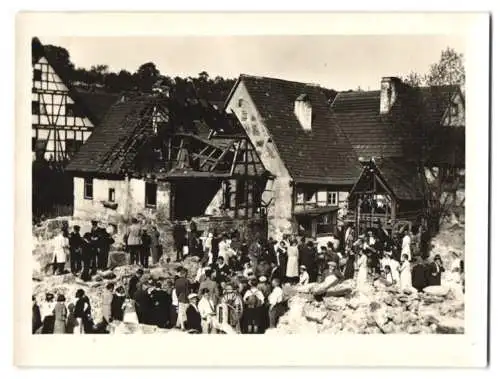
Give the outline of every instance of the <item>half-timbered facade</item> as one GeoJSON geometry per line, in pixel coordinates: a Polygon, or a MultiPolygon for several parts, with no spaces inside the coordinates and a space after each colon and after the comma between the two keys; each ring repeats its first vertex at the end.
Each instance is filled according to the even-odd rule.
{"type": "Polygon", "coordinates": [[[105,111],[117,99],[117,95],[80,91],[73,87],[68,79],[67,74],[55,55],[35,37],[32,42],[32,61],[33,67],[31,108],[32,120],[32,151],[33,159],[38,157],[53,161],[64,161],[70,159],[89,137],[105,111]]]}

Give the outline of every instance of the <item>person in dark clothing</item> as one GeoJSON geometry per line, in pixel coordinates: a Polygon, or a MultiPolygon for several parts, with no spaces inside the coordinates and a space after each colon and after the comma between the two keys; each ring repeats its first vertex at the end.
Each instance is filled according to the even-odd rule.
{"type": "Polygon", "coordinates": [[[151,238],[148,233],[146,228],[145,230],[145,227],[142,231],[141,237],[142,245],[141,243],[140,256],[140,263],[144,268],[148,268],[149,257],[150,253],[151,243],[151,238]]]}
{"type": "Polygon", "coordinates": [[[221,238],[219,234],[214,231],[212,240],[211,245],[211,250],[213,258],[214,263],[218,257],[219,253],[219,243],[221,242],[221,238]]]}
{"type": "Polygon", "coordinates": [[[90,264],[91,272],[93,276],[97,271],[97,259],[99,254],[100,246],[101,228],[99,228],[97,221],[93,220],[91,229],[90,234],[90,239],[91,243],[90,244],[92,252],[90,264]]]}
{"type": "Polygon", "coordinates": [[[114,240],[105,228],[100,228],[99,233],[99,238],[98,261],[98,269],[104,270],[108,267],[109,253],[111,245],[114,243],[114,240]]]}
{"type": "Polygon", "coordinates": [[[427,270],[420,256],[416,256],[416,263],[413,268],[412,271],[412,286],[420,292],[428,285],[427,280],[427,270]]]}
{"type": "Polygon", "coordinates": [[[173,228],[173,234],[174,244],[176,251],[176,260],[180,262],[183,258],[182,253],[183,246],[185,242],[186,234],[186,230],[184,226],[180,222],[176,221],[173,228]]]}
{"type": "Polygon", "coordinates": [[[255,276],[258,278],[262,276],[269,278],[271,273],[271,266],[265,259],[262,258],[258,260],[260,261],[254,269],[255,276]]]}
{"type": "Polygon", "coordinates": [[[215,269],[217,275],[215,280],[219,283],[223,282],[230,274],[230,269],[228,265],[224,262],[224,258],[223,257],[219,257],[216,264],[215,269]]]}
{"type": "Polygon", "coordinates": [[[310,276],[310,281],[316,281],[317,275],[317,271],[315,266],[316,254],[316,250],[312,241],[310,241],[305,245],[305,249],[303,247],[302,256],[299,249],[299,264],[306,266],[306,270],[310,276]]]}
{"type": "Polygon", "coordinates": [[[315,268],[316,276],[315,274],[316,280],[314,281],[321,282],[322,282],[325,277],[325,273],[328,267],[327,261],[324,253],[320,252],[317,257],[317,258],[315,262],[315,268]]]}
{"type": "Polygon", "coordinates": [[[125,292],[124,288],[121,286],[116,289],[112,299],[111,306],[111,319],[114,320],[123,321],[124,312],[123,307],[123,306],[125,299],[125,292]]]}
{"type": "Polygon", "coordinates": [[[136,291],[137,291],[139,282],[144,273],[143,269],[138,269],[135,275],[129,280],[128,291],[128,296],[132,299],[133,299],[136,291]]]}
{"type": "Polygon", "coordinates": [[[75,296],[77,299],[74,312],[75,318],[80,321],[83,327],[84,334],[89,334],[93,333],[93,322],[91,312],[91,307],[89,298],[85,294],[84,289],[78,289],[75,296]]]}
{"type": "Polygon", "coordinates": [[[81,249],[81,255],[83,266],[81,275],[81,279],[86,282],[91,279],[91,265],[92,259],[94,252],[92,245],[91,238],[91,234],[87,232],[83,237],[81,249]]]}
{"type": "Polygon", "coordinates": [[[34,333],[42,326],[42,322],[40,309],[36,301],[36,300],[35,296],[32,296],[32,334],[36,334],[34,333]]]}
{"type": "Polygon", "coordinates": [[[147,283],[139,283],[139,284],[133,298],[135,302],[135,306],[138,322],[142,324],[151,324],[151,318],[152,308],[151,299],[147,291],[147,283]]]}
{"type": "Polygon", "coordinates": [[[72,232],[71,232],[69,237],[70,257],[70,261],[71,273],[76,274],[81,271],[82,267],[82,248],[84,243],[82,238],[80,235],[80,226],[75,225],[72,232]]]}
{"type": "Polygon", "coordinates": [[[188,304],[189,285],[189,281],[187,278],[187,270],[181,267],[179,271],[179,277],[175,281],[175,285],[174,283],[177,298],[178,302],[178,311],[177,326],[183,329],[184,327],[184,323],[186,319],[186,312],[188,304]]]}
{"type": "Polygon", "coordinates": [[[154,264],[158,263],[158,262],[161,257],[163,252],[162,250],[162,246],[160,243],[160,234],[156,226],[152,226],[151,236],[151,249],[152,263],[154,264]]]}
{"type": "Polygon", "coordinates": [[[347,259],[344,270],[344,278],[345,280],[354,278],[355,270],[355,264],[356,256],[352,250],[348,250],[347,253],[347,259]]]}
{"type": "Polygon", "coordinates": [[[169,311],[172,305],[172,298],[167,291],[163,290],[161,282],[157,282],[155,285],[155,288],[151,295],[152,296],[153,310],[153,324],[161,328],[167,328],[169,325],[169,311]]]}
{"type": "Polygon", "coordinates": [[[198,334],[202,332],[201,320],[201,316],[197,306],[197,300],[198,298],[196,294],[191,294],[188,296],[189,304],[186,310],[186,318],[185,327],[189,332],[198,334]]]}
{"type": "Polygon", "coordinates": [[[431,286],[440,286],[441,284],[441,276],[444,271],[443,264],[440,255],[436,255],[433,262],[430,266],[429,268],[428,285],[431,286]]]}

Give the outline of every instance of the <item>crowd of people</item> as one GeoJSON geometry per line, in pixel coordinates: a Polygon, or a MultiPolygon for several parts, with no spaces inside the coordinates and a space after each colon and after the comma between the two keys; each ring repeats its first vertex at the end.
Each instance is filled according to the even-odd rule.
{"type": "MultiPolygon", "coordinates": [[[[286,235],[279,241],[274,239],[245,241],[237,230],[229,233],[206,232],[204,236],[198,230],[195,222],[191,221],[187,229],[179,222],[173,226],[173,237],[178,265],[175,278],[166,281],[154,280],[145,274],[150,256],[160,259],[161,247],[158,234],[152,244],[150,234],[134,219],[125,236],[126,248],[132,263],[142,266],[129,281],[127,288],[108,283],[102,299],[102,319],[94,323],[90,303],[82,289],[77,292],[75,302],[66,306],[64,296],[47,294],[44,304],[39,307],[34,298],[33,330],[43,333],[101,333],[109,323],[115,320],[127,322],[154,325],[161,328],[176,328],[193,333],[218,333],[223,331],[217,310],[222,304],[225,313],[225,322],[234,333],[260,334],[276,326],[287,309],[287,303],[283,291],[283,285],[305,285],[311,283],[319,283],[317,295],[343,280],[354,279],[357,288],[361,291],[379,280],[386,285],[421,291],[428,286],[441,284],[441,276],[444,271],[443,262],[438,254],[425,261],[412,240],[412,232],[406,229],[402,237],[389,232],[379,224],[356,235],[352,224],[338,224],[332,237],[324,245],[315,240],[286,235]],[[187,256],[199,256],[199,265],[195,278],[188,278],[188,271],[182,262],[187,256]]],[[[83,237],[84,245],[71,243],[78,231],[77,226],[67,239],[63,228],[55,246],[68,247],[73,258],[75,245],[84,251],[92,246],[92,257],[108,252],[111,236],[96,230],[97,239],[83,237]]],[[[464,262],[456,254],[450,270],[458,282],[463,282],[464,262]]],[[[96,267],[86,257],[83,261],[83,271],[96,267]]],[[[61,263],[55,256],[55,267],[61,263]]],[[[72,270],[79,265],[71,263],[72,270]]]]}

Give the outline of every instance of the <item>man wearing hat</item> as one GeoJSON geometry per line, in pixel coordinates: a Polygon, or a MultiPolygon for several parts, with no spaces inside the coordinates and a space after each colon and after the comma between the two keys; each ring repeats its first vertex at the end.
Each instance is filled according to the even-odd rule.
{"type": "Polygon", "coordinates": [[[202,333],[201,319],[201,315],[198,309],[197,302],[198,304],[198,297],[196,293],[192,293],[187,296],[189,304],[186,310],[186,317],[185,328],[190,332],[198,333],[202,333]]]}
{"type": "Polygon", "coordinates": [[[440,286],[441,284],[441,274],[445,271],[443,265],[440,255],[435,255],[434,259],[429,268],[429,274],[428,282],[429,286],[440,286]]]}
{"type": "Polygon", "coordinates": [[[265,298],[267,298],[271,292],[271,287],[266,276],[260,276],[259,278],[258,276],[259,283],[257,286],[257,288],[261,291],[265,298]]]}

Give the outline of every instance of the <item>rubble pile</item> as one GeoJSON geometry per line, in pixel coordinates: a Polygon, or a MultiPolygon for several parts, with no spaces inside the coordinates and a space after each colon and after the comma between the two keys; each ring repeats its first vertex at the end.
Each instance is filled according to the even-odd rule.
{"type": "Polygon", "coordinates": [[[446,272],[442,273],[442,285],[427,287],[422,294],[412,290],[402,291],[396,287],[387,287],[378,281],[361,292],[357,290],[354,280],[348,280],[331,290],[321,299],[313,295],[315,284],[299,287],[284,287],[284,295],[288,302],[289,310],[280,320],[277,328],[268,330],[268,334],[294,334],[298,333],[323,334],[355,333],[364,334],[380,333],[385,334],[403,333],[416,334],[442,333],[451,334],[464,333],[464,297],[461,285],[455,281],[449,269],[454,258],[450,251],[457,253],[459,259],[464,259],[465,242],[463,226],[455,223],[446,225],[432,241],[431,258],[437,254],[441,255],[446,272]]]}
{"type": "Polygon", "coordinates": [[[387,287],[376,282],[374,286],[362,292],[357,291],[354,280],[347,280],[333,290],[326,293],[324,297],[319,299],[313,295],[315,284],[303,286],[295,288],[295,295],[291,289],[285,291],[286,296],[290,296],[288,301],[289,311],[281,318],[277,328],[268,332],[274,334],[293,334],[297,333],[324,334],[352,333],[367,334],[379,333],[383,334],[404,333],[416,334],[421,333],[463,333],[464,304],[462,299],[456,299],[448,288],[441,286],[435,286],[426,288],[423,294],[412,290],[401,291],[394,287],[387,287]]]}

